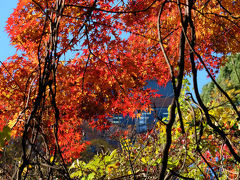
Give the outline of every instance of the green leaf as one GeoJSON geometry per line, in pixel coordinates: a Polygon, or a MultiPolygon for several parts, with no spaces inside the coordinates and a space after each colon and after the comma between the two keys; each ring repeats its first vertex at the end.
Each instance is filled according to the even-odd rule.
{"type": "Polygon", "coordinates": [[[72,178],[77,177],[81,177],[82,175],[82,171],[77,171],[70,174],[71,179],[72,178]]]}
{"type": "Polygon", "coordinates": [[[145,158],[143,157],[142,156],[141,161],[145,164],[147,164],[147,162],[145,158]]]}
{"type": "Polygon", "coordinates": [[[0,147],[4,147],[6,141],[10,140],[11,136],[10,135],[11,131],[10,127],[7,126],[6,125],[0,133],[0,147]]]}
{"type": "Polygon", "coordinates": [[[95,175],[95,173],[93,172],[89,174],[87,178],[87,180],[91,180],[94,179],[95,175]]]}

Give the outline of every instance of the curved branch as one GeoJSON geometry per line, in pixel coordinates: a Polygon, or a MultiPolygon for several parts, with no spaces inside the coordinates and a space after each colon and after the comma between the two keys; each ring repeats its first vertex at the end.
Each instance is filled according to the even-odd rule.
{"type": "MultiPolygon", "coordinates": [[[[157,1],[158,0],[154,0],[149,6],[144,9],[140,10],[130,11],[117,11],[105,10],[100,8],[94,7],[94,9],[92,10],[100,11],[108,13],[121,14],[126,14],[130,13],[135,14],[140,12],[144,12],[150,9],[157,1]]],[[[64,6],[69,7],[74,7],[86,9],[91,9],[91,7],[87,6],[76,5],[68,4],[64,6]]]]}
{"type": "Polygon", "coordinates": [[[232,13],[222,5],[221,1],[217,0],[217,1],[222,9],[228,13],[233,19],[239,19],[240,17],[239,15],[239,17],[233,16],[233,13],[232,13]]]}
{"type": "MultiPolygon", "coordinates": [[[[195,30],[193,22],[191,18],[189,17],[191,32],[192,30],[192,38],[191,43],[187,36],[186,31],[183,29],[184,34],[187,41],[190,47],[191,52],[190,54],[190,58],[192,69],[193,76],[194,90],[196,95],[197,101],[198,99],[199,104],[203,110],[207,120],[208,125],[212,128],[222,137],[229,149],[232,154],[237,161],[240,162],[240,156],[236,153],[226,135],[219,127],[214,124],[213,123],[210,118],[207,107],[204,105],[201,98],[198,90],[197,79],[197,71],[195,65],[194,58],[194,54],[196,54],[200,61],[204,66],[206,70],[210,76],[212,80],[219,89],[227,98],[238,115],[239,119],[240,118],[240,114],[232,101],[225,91],[220,87],[214,79],[211,74],[207,68],[200,55],[196,52],[194,48],[195,40],[195,30]]],[[[181,20],[182,22],[182,18],[181,16],[181,20]]]]}

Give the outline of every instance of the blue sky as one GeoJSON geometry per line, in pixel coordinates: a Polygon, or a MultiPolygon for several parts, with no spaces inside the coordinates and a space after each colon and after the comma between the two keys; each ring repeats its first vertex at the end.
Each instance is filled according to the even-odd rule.
{"type": "MultiPolygon", "coordinates": [[[[4,30],[4,28],[6,24],[7,19],[13,11],[14,8],[16,7],[18,0],[10,0],[4,1],[2,0],[0,8],[0,61],[4,61],[7,57],[12,55],[15,53],[15,49],[12,47],[10,45],[9,39],[7,34],[4,30]]],[[[211,81],[210,80],[209,78],[206,78],[206,73],[203,71],[202,71],[198,73],[198,77],[199,87],[200,92],[201,92],[202,86],[211,81]]],[[[191,79],[189,78],[190,83],[191,83],[191,79]]]]}
{"type": "Polygon", "coordinates": [[[12,47],[10,45],[9,39],[7,34],[4,30],[5,25],[8,18],[13,11],[13,8],[15,8],[17,4],[17,0],[11,0],[3,1],[3,0],[1,1],[0,12],[0,61],[4,61],[7,57],[14,54],[15,53],[15,49],[12,47]]]}

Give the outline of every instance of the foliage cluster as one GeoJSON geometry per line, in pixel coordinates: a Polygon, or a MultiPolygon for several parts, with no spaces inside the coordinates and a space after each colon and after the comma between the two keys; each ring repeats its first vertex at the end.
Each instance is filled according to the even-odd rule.
{"type": "Polygon", "coordinates": [[[192,177],[197,176],[207,178],[212,175],[217,179],[227,177],[238,178],[238,172],[240,160],[238,138],[240,113],[231,94],[224,91],[215,80],[214,76],[219,67],[227,62],[226,55],[240,52],[239,40],[240,34],[240,16],[239,11],[240,1],[217,0],[58,0],[19,0],[17,6],[7,21],[6,30],[11,40],[11,45],[17,48],[17,52],[0,64],[0,116],[1,144],[2,152],[13,153],[11,146],[19,140],[21,145],[17,158],[8,159],[7,155],[2,155],[1,162],[1,172],[5,178],[20,179],[32,178],[39,179],[71,179],[71,175],[82,176],[91,178],[107,176],[111,172],[121,178],[145,178],[149,176],[162,180],[168,177],[192,177]],[[111,126],[110,119],[114,114],[135,117],[137,112],[143,112],[151,107],[151,98],[157,97],[153,89],[143,89],[146,81],[155,78],[161,86],[171,81],[173,85],[174,96],[169,111],[169,117],[165,121],[159,118],[159,124],[152,130],[134,143],[129,141],[122,143],[122,151],[118,153],[100,154],[88,162],[77,160],[69,171],[68,167],[69,163],[78,158],[90,143],[84,138],[85,134],[84,123],[101,131],[108,130],[111,126]],[[222,95],[216,96],[210,108],[202,102],[197,86],[197,71],[204,68],[222,95]],[[184,82],[184,75],[192,73],[196,102],[190,97],[191,103],[181,94],[184,82]],[[6,161],[13,164],[3,165],[6,161]]]}
{"type": "MultiPolygon", "coordinates": [[[[184,87],[180,98],[182,114],[185,126],[185,132],[183,135],[180,127],[179,116],[173,127],[173,141],[171,145],[168,163],[168,172],[166,176],[169,178],[177,177],[195,179],[209,179],[214,178],[223,179],[239,179],[240,170],[240,164],[231,157],[230,152],[221,137],[214,132],[207,124],[200,109],[194,103],[189,94],[188,80],[185,80],[184,87]]],[[[78,160],[74,161],[70,168],[72,171],[71,176],[76,176],[80,179],[86,178],[86,172],[88,172],[89,179],[113,179],[117,178],[144,179],[148,178],[157,179],[163,154],[164,145],[166,142],[166,129],[163,123],[159,121],[153,129],[147,133],[138,135],[132,139],[124,137],[121,138],[121,150],[115,150],[110,153],[96,155],[87,163],[78,160]],[[73,167],[78,167],[78,169],[73,170],[73,167]],[[110,171],[108,166],[113,167],[110,171]],[[97,175],[97,172],[102,173],[97,175]],[[85,171],[85,177],[83,174],[85,171]]],[[[233,109],[227,104],[218,104],[224,100],[216,92],[212,103],[212,107],[209,112],[215,124],[223,128],[235,149],[239,149],[240,122],[236,120],[237,116],[233,109]]],[[[169,119],[163,119],[166,123],[169,119]]]]}
{"type": "MultiPolygon", "coordinates": [[[[217,82],[222,86],[225,91],[234,91],[236,94],[232,96],[238,96],[239,92],[238,91],[240,88],[240,77],[239,73],[240,65],[240,54],[236,54],[228,57],[228,61],[224,66],[220,68],[220,71],[218,76],[216,79],[217,82]]],[[[206,85],[203,88],[201,96],[202,96],[204,102],[207,103],[211,101],[212,98],[213,100],[213,94],[218,90],[212,81],[206,85]]],[[[235,101],[238,105],[240,101],[239,97],[234,97],[238,100],[235,101]]]]}

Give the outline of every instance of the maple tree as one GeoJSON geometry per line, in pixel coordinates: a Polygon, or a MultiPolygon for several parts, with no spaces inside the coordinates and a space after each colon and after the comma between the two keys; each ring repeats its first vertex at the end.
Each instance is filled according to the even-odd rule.
{"type": "Polygon", "coordinates": [[[66,163],[78,157],[88,144],[82,137],[81,123],[87,121],[91,126],[101,130],[107,129],[111,124],[107,119],[114,114],[120,114],[134,116],[136,111],[143,111],[150,107],[150,97],[154,97],[154,90],[143,88],[147,79],[157,79],[160,85],[164,85],[171,79],[174,91],[174,98],[170,108],[168,121],[163,123],[166,128],[165,144],[161,164],[159,178],[163,179],[167,170],[173,127],[178,112],[181,131],[185,133],[184,123],[181,113],[181,106],[179,99],[184,75],[192,72],[194,88],[199,105],[204,113],[205,121],[225,142],[226,146],[236,161],[240,161],[239,153],[231,144],[224,131],[213,123],[207,108],[203,103],[199,95],[196,78],[198,69],[205,68],[213,81],[231,104],[234,112],[239,116],[239,112],[230,97],[214,80],[214,73],[226,59],[225,54],[239,52],[238,40],[240,32],[239,11],[240,3],[236,1],[218,0],[185,0],[181,1],[157,0],[132,0],[126,1],[104,0],[91,0],[87,1],[75,0],[19,0],[17,7],[7,21],[6,29],[11,40],[11,44],[17,49],[17,53],[3,62],[0,68],[1,73],[0,80],[1,93],[0,100],[0,113],[1,129],[8,125],[11,129],[11,138],[21,138],[22,154],[18,166],[18,172],[14,174],[14,178],[20,179],[32,175],[50,178],[61,175],[63,178],[70,179],[66,163]]]}

